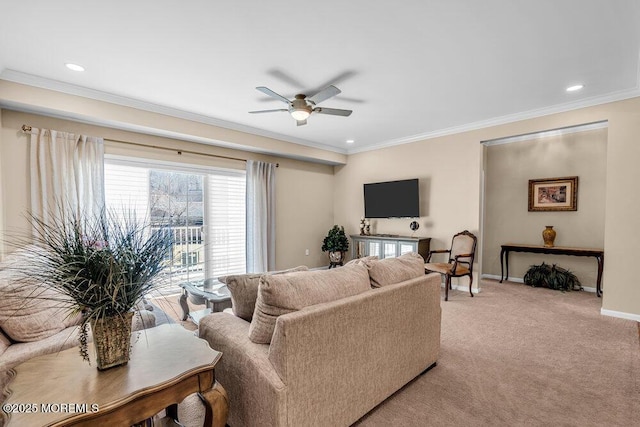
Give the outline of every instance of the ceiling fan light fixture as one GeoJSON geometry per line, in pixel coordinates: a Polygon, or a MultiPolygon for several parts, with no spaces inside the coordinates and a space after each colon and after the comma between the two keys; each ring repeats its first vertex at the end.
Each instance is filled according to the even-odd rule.
{"type": "Polygon", "coordinates": [[[299,108],[297,109],[292,109],[291,108],[290,113],[293,118],[298,121],[306,120],[310,115],[310,111],[307,109],[303,108],[299,108]]]}

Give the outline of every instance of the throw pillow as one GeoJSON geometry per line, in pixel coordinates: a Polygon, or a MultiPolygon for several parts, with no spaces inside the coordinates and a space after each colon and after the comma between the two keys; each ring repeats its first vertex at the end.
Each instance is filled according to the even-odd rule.
{"type": "Polygon", "coordinates": [[[0,328],[13,340],[19,342],[28,342],[41,340],[62,331],[70,320],[67,315],[69,311],[65,306],[64,301],[65,297],[46,285],[19,273],[23,269],[31,268],[29,264],[29,252],[38,249],[33,246],[24,249],[20,249],[7,256],[5,260],[0,264],[0,328]]]}
{"type": "Polygon", "coordinates": [[[380,287],[398,283],[404,281],[418,277],[425,274],[424,263],[422,256],[414,252],[410,252],[396,258],[387,258],[371,263],[369,273],[372,287],[380,287]]]}
{"type": "Polygon", "coordinates": [[[306,271],[309,269],[305,266],[299,266],[290,269],[265,273],[234,275],[225,276],[217,279],[226,284],[230,292],[232,304],[232,309],[234,314],[239,317],[250,322],[252,319],[255,307],[260,279],[264,274],[282,274],[299,271],[306,271]]]}
{"type": "Polygon", "coordinates": [[[258,293],[255,309],[249,331],[249,339],[255,343],[269,344],[274,331],[277,318],[281,315],[300,310],[305,307],[321,303],[333,301],[361,293],[370,289],[369,277],[366,267],[359,265],[351,265],[333,269],[291,273],[280,275],[265,275],[261,278],[258,293]]]}

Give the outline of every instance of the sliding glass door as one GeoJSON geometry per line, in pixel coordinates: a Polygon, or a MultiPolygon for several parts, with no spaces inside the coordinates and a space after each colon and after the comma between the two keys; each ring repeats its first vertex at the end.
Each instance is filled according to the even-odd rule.
{"type": "Polygon", "coordinates": [[[244,273],[246,269],[245,218],[245,170],[208,168],[117,159],[106,159],[105,164],[105,193],[107,208],[113,211],[130,213],[134,211],[139,220],[150,221],[152,232],[170,234],[173,245],[167,260],[167,273],[172,284],[176,291],[180,283],[201,281],[206,278],[215,278],[223,275],[244,273]]]}

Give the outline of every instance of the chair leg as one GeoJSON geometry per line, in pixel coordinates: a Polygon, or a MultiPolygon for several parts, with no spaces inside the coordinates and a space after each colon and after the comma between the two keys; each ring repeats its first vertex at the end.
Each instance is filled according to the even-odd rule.
{"type": "Polygon", "coordinates": [[[448,301],[449,288],[451,283],[451,280],[449,275],[446,275],[445,292],[445,301],[448,301]]]}
{"type": "Polygon", "coordinates": [[[472,297],[474,297],[472,290],[473,279],[473,275],[471,274],[469,275],[470,279],[469,290],[471,298],[472,297]]]}

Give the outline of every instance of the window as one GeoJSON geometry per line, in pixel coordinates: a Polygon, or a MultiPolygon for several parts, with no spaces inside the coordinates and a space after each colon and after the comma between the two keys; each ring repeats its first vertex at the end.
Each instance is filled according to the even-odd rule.
{"type": "Polygon", "coordinates": [[[229,274],[246,273],[245,216],[245,195],[246,175],[244,170],[240,170],[169,164],[107,158],[105,162],[105,196],[107,208],[116,212],[135,212],[137,219],[150,221],[152,232],[169,233],[174,244],[167,260],[169,276],[173,288],[186,281],[197,281],[229,274]]]}

